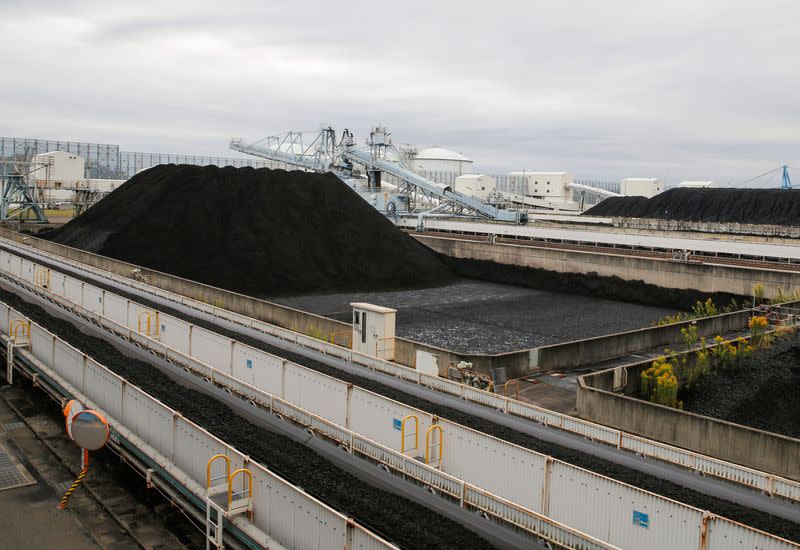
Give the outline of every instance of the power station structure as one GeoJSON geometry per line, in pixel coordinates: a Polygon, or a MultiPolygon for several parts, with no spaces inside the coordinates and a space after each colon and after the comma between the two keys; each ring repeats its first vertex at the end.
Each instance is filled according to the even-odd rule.
{"type": "Polygon", "coordinates": [[[246,144],[240,139],[233,139],[230,144],[231,149],[306,170],[321,172],[331,171],[369,201],[369,195],[384,194],[381,204],[373,204],[388,215],[392,216],[400,212],[412,212],[417,205],[425,209],[424,214],[447,213],[454,215],[469,214],[507,223],[526,223],[528,212],[507,208],[507,202],[495,194],[483,200],[454,189],[452,185],[439,183],[416,173],[409,167],[404,156],[392,143],[389,131],[384,127],[375,127],[363,146],[356,145],[352,132],[345,129],[337,143],[337,132],[330,126],[322,129],[309,146],[304,148],[300,132],[291,132],[281,137],[269,137],[252,144],[246,144]],[[384,174],[393,182],[383,181],[384,174]]]}

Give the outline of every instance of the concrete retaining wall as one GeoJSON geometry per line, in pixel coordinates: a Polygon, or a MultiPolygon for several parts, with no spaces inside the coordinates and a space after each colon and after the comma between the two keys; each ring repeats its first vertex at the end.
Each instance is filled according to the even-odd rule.
{"type": "MultiPolygon", "coordinates": [[[[578,417],[628,432],[724,460],[800,481],[800,440],[644,401],[625,395],[612,392],[614,373],[611,369],[596,374],[580,377],[578,381],[577,408],[578,417]]],[[[641,363],[628,367],[628,382],[627,393],[640,386],[640,375],[650,363],[641,363]]]]}
{"type": "Polygon", "coordinates": [[[750,316],[749,309],[700,319],[641,329],[547,346],[539,347],[536,366],[543,371],[581,366],[601,361],[613,357],[617,357],[640,351],[663,346],[669,346],[682,341],[681,329],[695,323],[698,329],[698,336],[709,338],[731,331],[745,328],[750,316]]]}
{"type": "Polygon", "coordinates": [[[675,262],[659,258],[597,252],[535,247],[535,244],[527,245],[485,242],[449,237],[413,234],[414,238],[437,252],[456,258],[484,260],[509,265],[536,268],[565,273],[596,273],[601,276],[615,276],[627,280],[637,280],[666,288],[691,289],[706,293],[723,292],[747,296],[751,295],[754,283],[762,283],[769,294],[779,288],[786,289],[800,288],[800,272],[780,271],[743,267],[675,262]]]}
{"type": "Polygon", "coordinates": [[[783,237],[795,239],[800,238],[800,227],[794,226],[751,224],[689,221],[685,220],[667,220],[659,219],[614,217],[611,224],[615,227],[637,229],[637,230],[682,231],[711,233],[753,235],[761,237],[783,237]]]}

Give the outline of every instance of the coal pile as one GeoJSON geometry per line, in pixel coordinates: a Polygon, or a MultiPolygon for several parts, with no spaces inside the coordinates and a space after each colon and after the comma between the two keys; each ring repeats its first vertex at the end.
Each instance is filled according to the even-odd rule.
{"type": "Polygon", "coordinates": [[[182,165],[160,165],[138,174],[79,217],[45,237],[55,242],[226,289],[261,297],[335,290],[381,290],[435,285],[448,281],[450,274],[437,255],[401,231],[332,174],[317,174],[264,169],[182,165]]]}
{"type": "Polygon", "coordinates": [[[800,386],[800,337],[796,336],[790,340],[778,343],[768,350],[757,353],[754,357],[749,358],[736,368],[715,371],[702,378],[686,396],[685,405],[686,410],[763,430],[796,438],[800,437],[800,402],[798,390],[800,386]]]}
{"type": "Polygon", "coordinates": [[[708,222],[712,222],[800,226],[800,190],[758,189],[688,189],[676,188],[661,193],[651,198],[637,197],[614,197],[606,199],[584,213],[588,216],[648,218],[708,222]]]}

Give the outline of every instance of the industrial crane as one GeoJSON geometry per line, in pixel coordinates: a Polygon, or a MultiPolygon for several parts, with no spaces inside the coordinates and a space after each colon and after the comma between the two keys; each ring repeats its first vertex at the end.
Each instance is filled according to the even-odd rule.
{"type": "MultiPolygon", "coordinates": [[[[527,212],[503,208],[501,203],[485,202],[466,194],[455,191],[449,186],[432,181],[417,174],[408,168],[401,154],[389,139],[390,133],[383,127],[375,127],[364,146],[357,146],[351,132],[346,128],[337,144],[334,128],[327,127],[322,129],[309,146],[304,147],[301,132],[290,132],[281,137],[269,137],[252,144],[246,144],[240,139],[232,139],[230,146],[233,150],[278,162],[308,171],[323,172],[331,171],[345,182],[352,183],[355,174],[354,165],[364,166],[367,176],[367,189],[376,189],[382,187],[382,173],[391,176],[397,183],[393,186],[395,191],[423,198],[423,202],[434,207],[436,212],[450,212],[454,214],[472,214],[501,222],[522,223],[527,222],[527,212]]],[[[421,215],[433,213],[429,211],[421,215]]]]}

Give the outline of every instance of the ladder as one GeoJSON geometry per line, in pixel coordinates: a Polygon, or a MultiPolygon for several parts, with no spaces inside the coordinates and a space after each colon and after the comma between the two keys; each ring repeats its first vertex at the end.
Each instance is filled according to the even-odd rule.
{"type": "Polygon", "coordinates": [[[206,524],[206,550],[219,549],[224,549],[223,538],[224,520],[245,513],[250,519],[252,515],[252,473],[244,467],[232,472],[230,458],[223,454],[216,454],[210,458],[207,464],[206,524]],[[218,459],[224,462],[224,475],[212,476],[211,472],[212,466],[218,459]],[[240,490],[234,490],[234,483],[239,476],[243,478],[240,490]]]}

